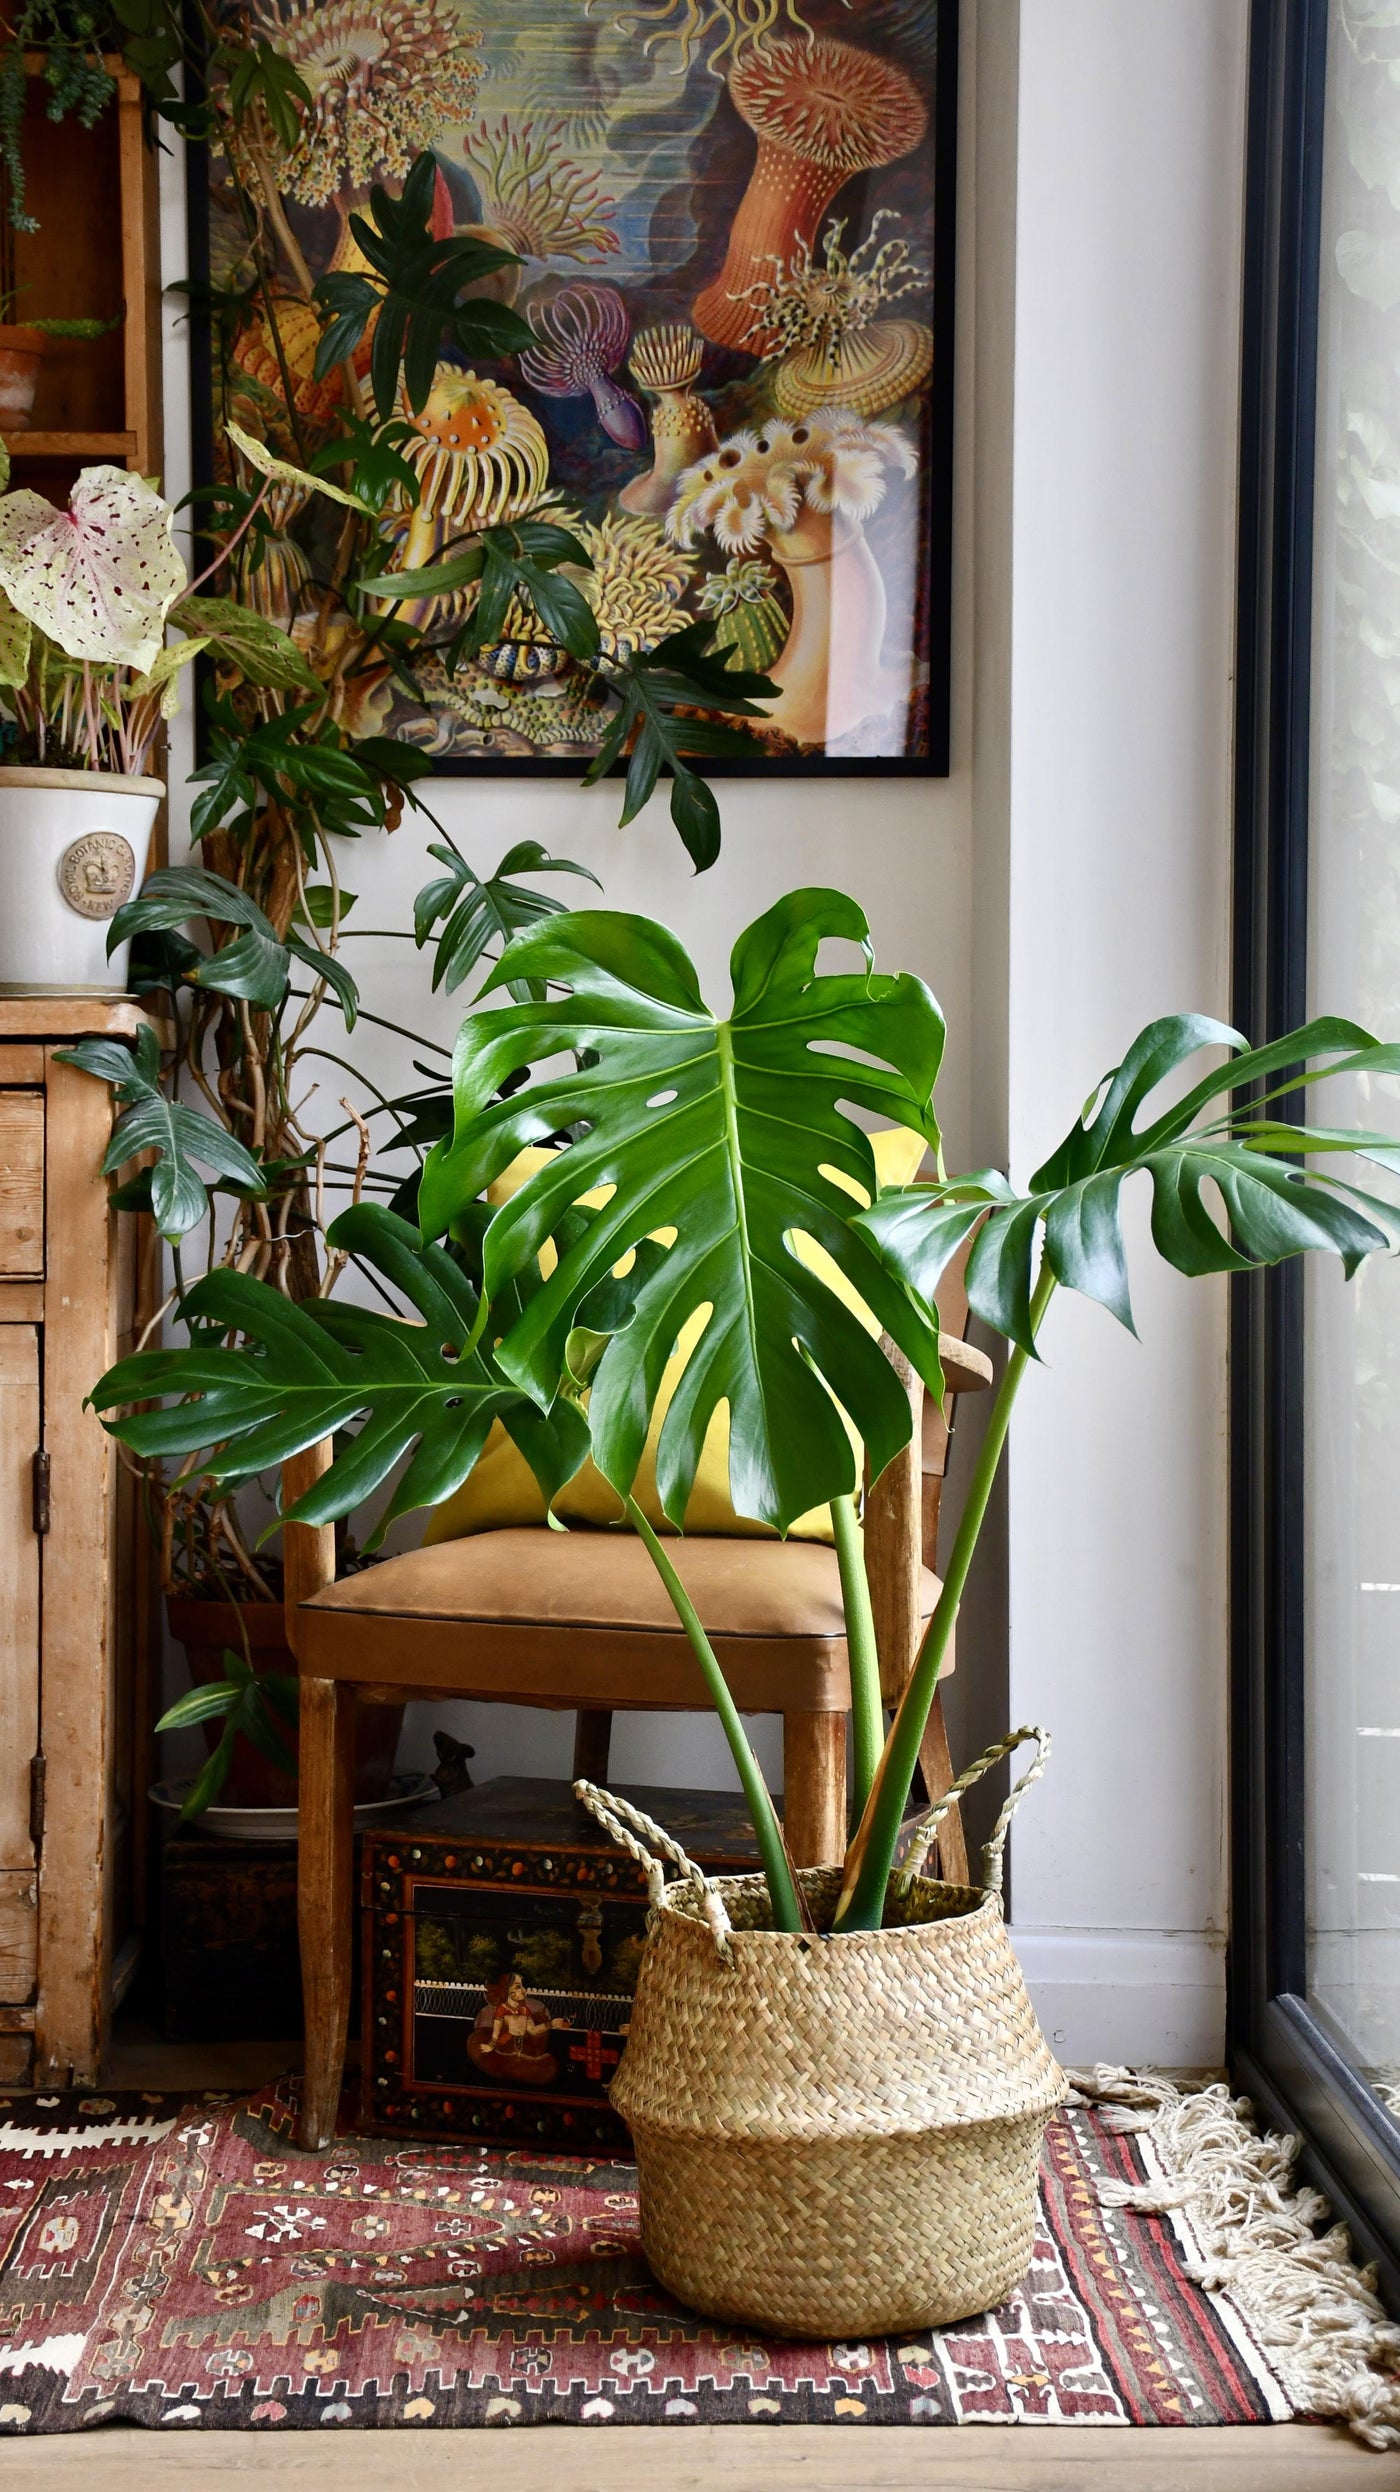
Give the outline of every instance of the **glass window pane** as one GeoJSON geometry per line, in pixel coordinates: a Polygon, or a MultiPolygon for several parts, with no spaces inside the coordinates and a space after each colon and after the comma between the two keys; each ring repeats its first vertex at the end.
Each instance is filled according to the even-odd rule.
{"type": "MultiPolygon", "coordinates": [[[[1400,5],[1397,0],[1337,0],[1330,33],[1319,356],[1310,862],[1312,1010],[1344,1013],[1388,1040],[1400,1039],[1400,5]]],[[[1400,2105],[1400,1260],[1377,1257],[1348,1286],[1331,1257],[1310,1257],[1307,1275],[1307,1637],[1306,1728],[1309,2000],[1336,2040],[1393,2110],[1400,2105]]],[[[1313,1097],[1311,1121],[1400,1130],[1399,1085],[1335,1082],[1313,1097]]]]}

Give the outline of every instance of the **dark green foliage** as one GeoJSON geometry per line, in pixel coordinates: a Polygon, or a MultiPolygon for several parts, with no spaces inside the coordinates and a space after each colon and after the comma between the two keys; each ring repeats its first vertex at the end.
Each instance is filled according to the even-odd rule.
{"type": "Polygon", "coordinates": [[[445,342],[467,359],[494,359],[534,344],[534,333],[520,315],[489,299],[458,299],[469,285],[503,266],[517,264],[515,255],[469,237],[434,238],[431,229],[436,160],[426,151],[416,159],[396,200],[378,183],[370,190],[369,215],[352,214],[350,228],[373,272],[334,272],[320,280],[315,295],[325,323],[314,369],[319,379],[354,352],[376,312],[370,364],[371,389],[381,423],[399,417],[399,379],[415,414],[425,405],[445,342]]]}
{"type": "Polygon", "coordinates": [[[1327,1173],[1297,1165],[1305,1157],[1345,1152],[1389,1169],[1400,1168],[1400,1147],[1383,1134],[1310,1129],[1266,1114],[1268,1103],[1334,1073],[1400,1071],[1400,1049],[1379,1048],[1363,1029],[1337,1018],[1315,1020],[1265,1048],[1251,1049],[1238,1033],[1202,1016],[1179,1015],[1153,1022],[1100,1085],[1073,1129],[1020,1194],[995,1170],[884,1197],[858,1222],[889,1266],[923,1302],[929,1300],[953,1251],[976,1232],[966,1274],[969,1304],[992,1328],[1034,1356],[1031,1304],[1039,1244],[1054,1280],[1104,1304],[1129,1330],[1134,1330],[1120,1211],[1123,1185],[1138,1173],[1152,1181],[1152,1239],[1163,1258],[1186,1276],[1247,1270],[1315,1248],[1338,1253],[1349,1277],[1363,1257],[1390,1244],[1396,1222],[1392,1207],[1327,1173]],[[1151,1094],[1194,1054],[1221,1045],[1232,1057],[1144,1125],[1137,1120],[1151,1094]]]}
{"type": "Polygon", "coordinates": [[[704,618],[667,637],[653,649],[632,656],[615,670],[613,681],[622,703],[584,782],[593,785],[617,763],[632,739],[621,824],[627,825],[648,801],[663,769],[672,777],[671,818],[698,872],[714,863],[720,850],[720,823],[717,802],[705,781],[688,766],[683,756],[724,756],[754,761],[754,745],[742,732],[688,713],[701,709],[761,718],[763,700],[775,697],[778,689],[767,677],[728,666],[729,650],[712,650],[714,623],[704,618]]]}
{"type": "MultiPolygon", "coordinates": [[[[501,860],[490,877],[479,878],[455,846],[431,844],[428,853],[444,865],[445,873],[420,889],[415,902],[414,931],[419,947],[426,943],[435,923],[444,920],[435,947],[432,986],[452,993],[472,975],[495,943],[505,944],[524,927],[546,916],[561,913],[564,904],[546,893],[512,879],[522,873],[569,873],[598,883],[589,870],[569,860],[551,858],[539,842],[525,841],[514,846],[501,860]]],[[[512,986],[520,1001],[524,990],[512,986]]]]}
{"type": "Polygon", "coordinates": [[[148,1457],[206,1453],[205,1472],[213,1485],[225,1490],[363,1419],[359,1434],[347,1439],[327,1473],[292,1509],[298,1520],[321,1523],[355,1510],[408,1454],[407,1466],[366,1546],[376,1547],[394,1517],[448,1497],[470,1473],[497,1416],[511,1433],[549,1501],[577,1469],[587,1450],[587,1423],[567,1400],[543,1409],[499,1370],[486,1343],[473,1340],[481,1317],[478,1296],[449,1252],[421,1244],[417,1231],[381,1207],[361,1204],[332,1224],[328,1240],[368,1265],[418,1312],[417,1324],[333,1299],[294,1304],[273,1287],[232,1270],[216,1269],[186,1294],[181,1309],[195,1336],[193,1347],[142,1352],[113,1367],[94,1388],[91,1402],[103,1413],[174,1392],[187,1397],[162,1410],[131,1411],[107,1425],[139,1454],[148,1457]],[[225,1333],[241,1335],[250,1347],[223,1346],[225,1333]]]}
{"type": "Polygon", "coordinates": [[[139,1152],[150,1149],[158,1153],[154,1166],[138,1180],[140,1208],[149,1209],[162,1235],[177,1240],[208,1214],[208,1192],[195,1163],[212,1171],[240,1193],[260,1197],[265,1190],[263,1172],[244,1146],[216,1121],[168,1096],[162,1086],[160,1052],[154,1033],[144,1025],[130,1048],[119,1040],[85,1039],[58,1053],[58,1059],[110,1083],[121,1111],[102,1162],[103,1174],[112,1174],[139,1152]]]}

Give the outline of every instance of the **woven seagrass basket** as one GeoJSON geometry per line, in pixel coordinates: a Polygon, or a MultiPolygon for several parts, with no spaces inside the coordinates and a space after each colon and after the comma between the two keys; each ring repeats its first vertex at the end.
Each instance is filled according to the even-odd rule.
{"type": "Polygon", "coordinates": [[[1005,1807],[988,1849],[983,1889],[946,1884],[905,1869],[880,1932],[824,1936],[842,1884],[837,1869],[799,1874],[818,1935],[776,1933],[762,1877],[708,1881],[656,1825],[590,1785],[575,1787],[611,1833],[647,1866],[654,1903],[629,2032],[610,2097],[632,2131],[638,2162],[643,2251],[659,2281],[702,2313],[781,2334],[827,2340],[926,2328],[996,2307],[1025,2275],[1033,2245],[1042,2130],[1068,2089],[1044,2042],[1005,1930],[1000,1898],[1002,1848],[1012,1807],[1044,1763],[1043,1734],[1023,1731],[977,1761],[921,1830],[917,1862],[950,1800],[1021,1738],[1036,1736],[1042,1754],[1005,1807]],[[630,1827],[657,1844],[683,1871],[673,1886],[630,1827]]]}

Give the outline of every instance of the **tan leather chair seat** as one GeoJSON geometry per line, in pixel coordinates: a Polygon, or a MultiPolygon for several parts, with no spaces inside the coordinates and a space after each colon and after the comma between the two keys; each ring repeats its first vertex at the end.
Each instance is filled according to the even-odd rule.
{"type": "MultiPolygon", "coordinates": [[[[694,1659],[655,1567],[639,1539],[629,1531],[555,1531],[525,1527],[491,1531],[397,1556],[327,1586],[298,1609],[297,1640],[302,1669],[316,1673],[319,1656],[367,1692],[382,1677],[385,1696],[402,1697],[409,1676],[424,1688],[557,1704],[702,1708],[709,1703],[694,1659]],[[568,1646],[567,1695],[560,1693],[560,1642],[568,1646]]],[[[666,1548],[713,1641],[738,1700],[755,1710],[799,1704],[844,1711],[850,1700],[837,1554],[821,1544],[699,1536],[667,1539],[666,1548]]],[[[936,1577],[923,1570],[921,1608],[930,1614],[939,1589],[936,1577]]]]}

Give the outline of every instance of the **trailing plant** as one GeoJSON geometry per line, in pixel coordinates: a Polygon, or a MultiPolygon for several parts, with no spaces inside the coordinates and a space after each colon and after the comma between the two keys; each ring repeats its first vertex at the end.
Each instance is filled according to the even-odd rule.
{"type": "Polygon", "coordinates": [[[362,1208],[332,1228],[332,1240],[363,1251],[427,1324],[416,1335],[390,1318],[314,1309],[290,1319],[271,1291],[230,1273],[200,1283],[188,1312],[209,1330],[199,1352],[145,1353],[109,1371],[92,1397],[124,1442],[197,1460],[222,1489],[335,1431],[359,1430],[292,1512],[315,1524],[358,1508],[417,1444],[383,1519],[446,1495],[467,1476],[495,1410],[517,1429],[528,1403],[561,1470],[588,1446],[656,1563],[718,1708],[751,1806],[778,1927],[799,1927],[799,1906],[771,1802],[704,1630],[632,1491],[662,1376],[687,1317],[711,1309],[658,1431],[655,1476],[664,1513],[681,1530],[709,1418],[726,1402],[736,1509],[783,1531],[802,1511],[829,1502],[843,1561],[855,1716],[883,1723],[861,1554],[850,1516],[856,1469],[843,1411],[862,1436],[875,1475],[909,1437],[910,1403],[879,1344],[796,1248],[815,1240],[935,1395],[941,1391],[935,1287],[951,1255],[970,1240],[969,1303],[1012,1346],[937,1606],[883,1751],[857,1760],[856,1817],[836,1927],[880,1927],[915,1759],[1020,1388],[1056,1286],[1090,1295],[1132,1326],[1119,1200],[1131,1177],[1151,1181],[1156,1251],[1187,1276],[1259,1268],[1312,1248],[1337,1253],[1347,1274],[1396,1237],[1396,1211],[1336,1172],[1338,1155],[1400,1167],[1400,1144],[1382,1134],[1292,1122],[1302,1090],[1328,1074],[1400,1072],[1400,1054],[1344,1020],[1317,1020],[1263,1049],[1201,1016],[1168,1017],[1143,1032],[1024,1191],[993,1170],[878,1194],[870,1145],[852,1109],[910,1126],[939,1151],[932,1095],[944,1037],[937,1003],[917,979],[875,975],[863,913],[839,892],[793,892],[738,939],[729,1016],[712,1015],[676,937],[648,920],[595,910],[526,926],[506,947],[483,991],[544,985],[546,994],[470,1012],[454,1054],[454,1128],[431,1152],[420,1191],[420,1234],[362,1208]],[[480,1194],[526,1143],[564,1135],[554,1155],[493,1214],[480,1194]],[[865,967],[838,975],[816,969],[819,944],[835,936],[864,946],[865,967]],[[1159,1089],[1206,1048],[1228,1056],[1170,1105],[1159,1089]],[[444,1285],[442,1234],[481,1279],[444,1285]],[[182,1397],[156,1413],[130,1407],[170,1393],[182,1397]]]}
{"type": "Polygon", "coordinates": [[[27,212],[22,140],[27,96],[26,51],[42,53],[42,78],[48,90],[47,119],[56,124],[72,114],[85,130],[93,126],[115,93],[115,81],[105,64],[104,52],[115,47],[115,27],[106,6],[83,6],[83,0],[18,0],[9,17],[0,58],[0,161],[7,181],[10,224],[19,232],[37,232],[37,220],[27,212]]]}

